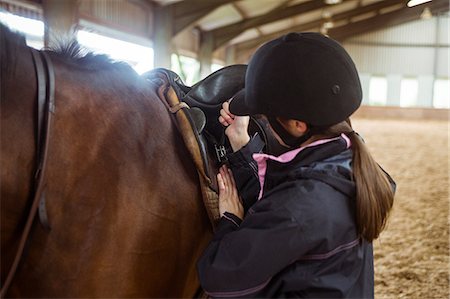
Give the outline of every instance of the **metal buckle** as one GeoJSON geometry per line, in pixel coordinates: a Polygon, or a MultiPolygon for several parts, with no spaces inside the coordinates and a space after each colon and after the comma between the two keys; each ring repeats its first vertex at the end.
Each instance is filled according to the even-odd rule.
{"type": "Polygon", "coordinates": [[[217,160],[222,163],[227,161],[227,157],[226,156],[227,154],[226,149],[224,145],[220,145],[216,144],[214,146],[216,154],[217,160]]]}

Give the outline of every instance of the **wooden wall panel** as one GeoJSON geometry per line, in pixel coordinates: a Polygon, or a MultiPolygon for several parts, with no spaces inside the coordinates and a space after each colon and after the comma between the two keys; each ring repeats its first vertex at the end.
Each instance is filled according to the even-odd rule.
{"type": "Polygon", "coordinates": [[[152,34],[152,13],[148,8],[136,2],[132,2],[120,0],[80,0],[79,8],[80,14],[80,19],[85,19],[91,22],[99,23],[101,25],[109,27],[132,34],[144,37],[150,37],[152,34]]]}

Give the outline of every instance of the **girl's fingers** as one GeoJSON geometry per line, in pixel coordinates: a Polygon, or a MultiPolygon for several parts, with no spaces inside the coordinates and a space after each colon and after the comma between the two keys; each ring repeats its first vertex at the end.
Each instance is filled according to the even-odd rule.
{"type": "Polygon", "coordinates": [[[222,177],[223,177],[229,191],[232,191],[232,187],[233,189],[234,187],[232,180],[232,177],[231,179],[229,169],[228,167],[224,165],[222,177]]]}
{"type": "Polygon", "coordinates": [[[233,175],[230,169],[225,165],[224,165],[219,168],[219,172],[217,176],[218,185],[219,189],[219,210],[221,215],[227,211],[232,213],[243,219],[243,210],[241,202],[239,198],[238,193],[233,175]]]}
{"type": "Polygon", "coordinates": [[[229,102],[227,101],[223,103],[222,106],[223,110],[225,110],[228,114],[229,112],[229,102]]]}
{"type": "Polygon", "coordinates": [[[227,126],[230,124],[226,121],[225,120],[222,116],[221,116],[219,116],[219,121],[223,126],[227,126]]]}
{"type": "Polygon", "coordinates": [[[231,170],[225,165],[224,165],[220,167],[218,177],[218,182],[220,193],[225,196],[229,196],[231,200],[232,199],[238,198],[238,194],[235,181],[231,170]]]}
{"type": "Polygon", "coordinates": [[[228,169],[226,165],[225,164],[221,166],[219,170],[225,175],[226,173],[227,175],[227,169],[228,169]]]}
{"type": "Polygon", "coordinates": [[[228,114],[233,118],[236,116],[230,112],[229,109],[229,102],[227,101],[222,104],[222,108],[224,109],[227,114],[228,114]]]}
{"type": "Polygon", "coordinates": [[[229,176],[228,171],[225,165],[221,168],[221,175],[225,185],[227,189],[229,188],[230,184],[229,176]]]}
{"type": "Polygon", "coordinates": [[[232,191],[233,196],[237,196],[237,189],[236,185],[231,169],[228,169],[229,185],[232,191]]]}
{"type": "Polygon", "coordinates": [[[222,166],[220,170],[222,181],[224,185],[225,189],[224,192],[229,193],[230,184],[229,179],[227,175],[226,166],[222,166]]]}
{"type": "Polygon", "coordinates": [[[220,112],[220,116],[222,116],[224,120],[228,122],[228,123],[232,123],[233,121],[233,117],[223,109],[221,109],[220,112]]]}
{"type": "Polygon", "coordinates": [[[225,191],[225,185],[221,174],[220,172],[217,176],[217,178],[219,190],[222,194],[223,191],[225,191]]]}

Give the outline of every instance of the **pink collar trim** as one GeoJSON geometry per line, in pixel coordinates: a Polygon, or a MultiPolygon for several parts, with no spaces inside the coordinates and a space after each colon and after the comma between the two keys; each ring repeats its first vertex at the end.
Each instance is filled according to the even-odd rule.
{"type": "Polygon", "coordinates": [[[303,147],[297,148],[278,156],[257,153],[253,154],[253,159],[257,162],[258,166],[258,172],[260,187],[260,191],[258,199],[259,200],[261,199],[263,192],[264,182],[267,169],[267,160],[271,160],[276,161],[282,163],[287,163],[291,161],[302,151],[307,148],[308,148],[320,145],[343,138],[346,142],[348,149],[351,145],[351,141],[346,135],[342,133],[339,137],[318,140],[311,143],[303,147]]]}

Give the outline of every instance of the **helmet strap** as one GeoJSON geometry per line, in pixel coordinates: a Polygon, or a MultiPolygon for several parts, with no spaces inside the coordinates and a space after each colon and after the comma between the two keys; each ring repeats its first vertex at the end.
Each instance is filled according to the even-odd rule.
{"type": "Polygon", "coordinates": [[[306,141],[312,136],[312,133],[308,125],[308,130],[302,136],[298,137],[296,137],[289,133],[281,124],[276,118],[276,117],[271,116],[267,116],[269,122],[272,128],[279,136],[284,143],[292,148],[296,148],[298,147],[306,141]]]}

